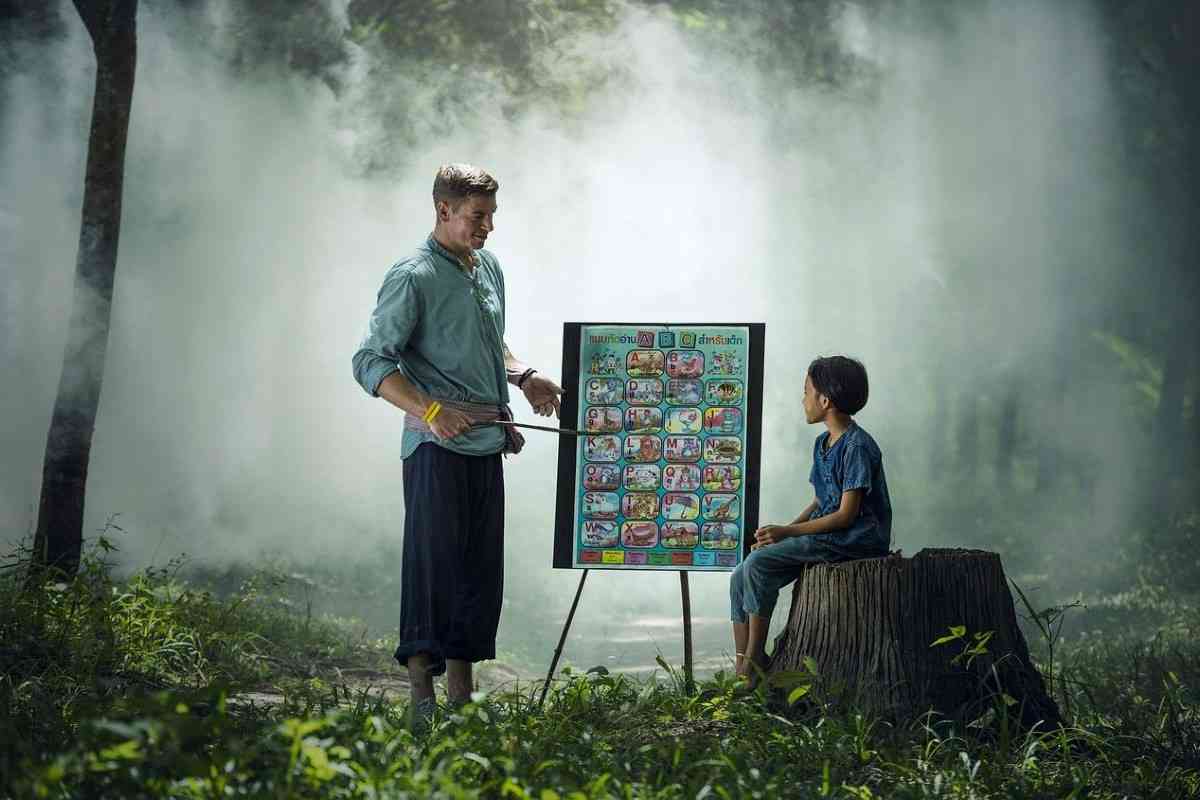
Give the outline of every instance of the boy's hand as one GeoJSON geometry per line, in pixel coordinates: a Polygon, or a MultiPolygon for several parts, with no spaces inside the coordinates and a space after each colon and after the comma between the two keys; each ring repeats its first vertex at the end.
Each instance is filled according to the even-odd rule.
{"type": "Polygon", "coordinates": [[[775,525],[766,525],[758,529],[755,534],[756,542],[752,547],[752,550],[782,541],[790,536],[790,532],[787,526],[775,525]]]}

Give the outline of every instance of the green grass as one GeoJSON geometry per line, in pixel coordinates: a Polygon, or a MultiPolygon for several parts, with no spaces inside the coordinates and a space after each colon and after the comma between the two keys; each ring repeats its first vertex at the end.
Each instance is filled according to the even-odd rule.
{"type": "Polygon", "coordinates": [[[279,576],[261,572],[248,576],[234,593],[222,597],[178,580],[179,562],[140,572],[123,581],[114,580],[106,558],[114,546],[101,535],[72,580],[50,580],[32,587],[25,585],[27,555],[21,551],[0,566],[0,728],[5,734],[0,745],[0,774],[10,776],[30,754],[50,752],[72,738],[82,723],[101,715],[120,715],[154,691],[188,692],[226,686],[232,692],[276,683],[286,687],[349,665],[385,666],[388,660],[382,643],[368,641],[359,630],[335,619],[316,619],[279,602],[279,576]]]}
{"type": "MultiPolygon", "coordinates": [[[[27,588],[20,559],[0,569],[0,797],[208,798],[563,797],[902,797],[1174,797],[1200,797],[1200,649],[1189,636],[1199,618],[1193,606],[1171,597],[1157,628],[1073,637],[1056,643],[1053,663],[1041,652],[1069,726],[1015,733],[999,708],[968,725],[931,718],[900,722],[865,717],[811,692],[793,707],[776,695],[739,695],[729,676],[717,673],[688,695],[678,672],[667,666],[653,679],[641,681],[597,669],[563,676],[539,710],[535,684],[482,694],[462,709],[442,709],[427,734],[409,732],[404,698],[385,698],[339,681],[335,667],[386,664],[387,645],[366,640],[358,623],[314,617],[283,598],[278,578],[258,573],[220,597],[179,580],[176,564],[116,581],[103,562],[103,541],[73,580],[27,588]],[[281,689],[284,701],[270,706],[247,704],[238,695],[266,683],[281,689]]],[[[1113,606],[1136,606],[1140,620],[1163,597],[1144,587],[1113,606]]]]}

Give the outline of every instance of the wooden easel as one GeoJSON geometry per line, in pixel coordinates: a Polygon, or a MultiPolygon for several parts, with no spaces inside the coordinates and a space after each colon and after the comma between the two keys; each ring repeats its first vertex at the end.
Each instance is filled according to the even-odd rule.
{"type": "MultiPolygon", "coordinates": [[[[693,652],[690,596],[687,572],[681,570],[679,574],[680,578],[682,607],[685,690],[689,696],[694,693],[693,652]]],[[[558,663],[575,614],[589,569],[584,568],[572,603],[550,665],[538,703],[539,711],[543,706],[553,675],[558,663]]]]}
{"type": "MultiPolygon", "coordinates": [[[[580,361],[585,330],[593,326],[636,328],[639,346],[652,347],[656,340],[642,342],[641,338],[646,329],[671,332],[670,342],[662,347],[674,347],[674,328],[745,328],[749,338],[744,367],[728,374],[744,375],[745,384],[745,421],[743,475],[745,490],[743,497],[743,531],[754,531],[758,528],[759,456],[761,437],[763,366],[766,324],[746,322],[709,323],[705,322],[638,322],[563,322],[561,383],[567,388],[562,399],[560,420],[579,420],[581,380],[591,373],[582,371],[580,361]]],[[[559,436],[558,485],[553,566],[560,569],[580,567],[575,559],[577,482],[579,465],[578,440],[586,431],[520,424],[519,426],[563,434],[559,436]]],[[[685,690],[691,695],[695,690],[690,597],[687,572],[680,570],[683,625],[685,690]]],[[[568,635],[589,569],[584,568],[543,686],[538,706],[542,707],[568,635]]],[[[693,349],[696,343],[680,339],[682,349],[693,349]]],[[[743,558],[750,551],[742,549],[743,558]]]]}

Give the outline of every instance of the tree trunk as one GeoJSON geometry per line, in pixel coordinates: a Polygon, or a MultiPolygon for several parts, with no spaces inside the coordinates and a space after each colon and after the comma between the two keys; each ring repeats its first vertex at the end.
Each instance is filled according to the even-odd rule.
{"type": "Polygon", "coordinates": [[[1192,448],[1184,448],[1189,457],[1188,462],[1188,468],[1192,470],[1200,469],[1200,325],[1196,325],[1192,334],[1196,342],[1196,347],[1193,351],[1193,365],[1192,370],[1193,382],[1191,392],[1191,426],[1192,448]]]}
{"type": "Polygon", "coordinates": [[[997,487],[1002,491],[1011,490],[1013,479],[1013,464],[1017,440],[1017,417],[1019,413],[1019,401],[1018,382],[1014,380],[1001,389],[1002,399],[998,429],[998,436],[995,465],[997,487]]]}
{"type": "MultiPolygon", "coordinates": [[[[1043,424],[1037,432],[1036,490],[1045,493],[1055,488],[1060,484],[1062,460],[1060,449],[1054,425],[1043,424]]],[[[1067,359],[1057,351],[1050,362],[1058,368],[1047,378],[1043,389],[1044,395],[1037,400],[1041,408],[1040,419],[1053,421],[1063,419],[1066,412],[1065,398],[1068,382],[1062,366],[1067,359]]]]}
{"type": "MultiPolygon", "coordinates": [[[[1163,376],[1159,399],[1152,428],[1154,436],[1161,459],[1156,459],[1155,470],[1159,473],[1152,478],[1152,492],[1157,506],[1169,506],[1176,477],[1183,466],[1185,448],[1181,447],[1187,366],[1192,360],[1192,353],[1184,351],[1185,345],[1178,336],[1172,335],[1164,345],[1167,351],[1164,361],[1163,376]]],[[[1170,333],[1175,334],[1188,324],[1183,318],[1191,316],[1180,311],[1178,327],[1173,327],[1170,333]]]]}
{"type": "Polygon", "coordinates": [[[957,720],[975,719],[991,708],[1004,708],[1025,726],[1059,724],[1060,715],[1031,659],[1016,619],[1014,605],[998,555],[981,550],[925,549],[909,560],[895,554],[880,558],[810,566],[797,582],[786,628],[779,636],[768,672],[772,676],[805,668],[806,657],[815,662],[816,688],[835,693],[854,707],[899,719],[910,719],[931,709],[957,720]],[[958,626],[966,628],[961,637],[937,646],[930,646],[958,626]],[[982,652],[972,657],[968,650],[990,631],[982,652]]]}
{"type": "Polygon", "coordinates": [[[970,479],[975,477],[979,452],[978,441],[978,397],[973,387],[968,387],[959,397],[961,409],[957,427],[957,464],[959,477],[970,479]]]}
{"type": "MultiPolygon", "coordinates": [[[[1200,184],[1200,72],[1200,53],[1194,45],[1200,32],[1200,7],[1193,3],[1179,5],[1178,16],[1172,29],[1171,67],[1181,88],[1180,105],[1184,116],[1185,146],[1182,174],[1186,197],[1185,214],[1190,221],[1180,266],[1187,292],[1182,299],[1181,308],[1192,310],[1200,300],[1200,184]]],[[[1179,447],[1192,468],[1200,466],[1200,348],[1200,327],[1193,313],[1178,313],[1180,346],[1192,350],[1191,371],[1195,383],[1191,398],[1191,419],[1194,431],[1193,448],[1179,447]]]]}
{"type": "Polygon", "coordinates": [[[72,573],[77,569],[81,552],[84,500],[91,444],[104,370],[121,216],[124,159],[136,64],[136,0],[109,0],[105,2],[74,1],[93,42],[97,65],[72,310],[61,376],[47,440],[34,551],[38,563],[72,573]]]}
{"type": "Polygon", "coordinates": [[[946,377],[949,371],[939,364],[933,371],[933,397],[932,412],[929,418],[927,441],[929,460],[928,476],[931,481],[940,481],[944,479],[947,470],[946,455],[949,449],[949,439],[945,422],[950,416],[949,404],[947,400],[948,384],[946,377]]]}

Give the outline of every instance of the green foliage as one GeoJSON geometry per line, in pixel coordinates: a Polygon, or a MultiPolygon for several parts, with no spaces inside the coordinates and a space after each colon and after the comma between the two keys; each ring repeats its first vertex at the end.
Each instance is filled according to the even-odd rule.
{"type": "Polygon", "coordinates": [[[139,704],[139,698],[154,690],[209,691],[214,687],[244,688],[308,673],[314,664],[363,659],[370,647],[347,639],[341,627],[327,621],[306,619],[272,602],[269,592],[276,579],[260,572],[249,577],[235,594],[225,599],[179,582],[180,560],[161,568],[150,568],[121,582],[114,579],[104,558],[116,548],[103,533],[84,556],[78,574],[70,580],[35,580],[27,574],[28,554],[20,551],[0,570],[0,728],[7,732],[0,744],[0,767],[11,768],[22,757],[61,744],[84,721],[103,713],[122,712],[139,704]]]}
{"type": "Polygon", "coordinates": [[[1138,397],[1138,408],[1146,413],[1153,412],[1158,406],[1160,400],[1163,377],[1162,365],[1156,358],[1156,354],[1150,352],[1136,343],[1114,333],[1096,330],[1092,332],[1093,338],[1102,344],[1117,360],[1126,379],[1126,385],[1131,385],[1138,397]]]}
{"type": "Polygon", "coordinates": [[[176,14],[192,25],[194,36],[215,50],[236,77],[295,74],[309,79],[320,80],[334,90],[341,89],[341,74],[348,61],[348,33],[329,4],[292,2],[288,0],[233,0],[225,5],[219,24],[214,22],[214,16],[195,12],[203,8],[177,9],[176,14]]]}
{"type": "MultiPolygon", "coordinates": [[[[1003,697],[996,708],[967,726],[930,716],[909,722],[874,718],[833,705],[815,691],[817,664],[772,676],[761,690],[747,695],[732,675],[720,672],[689,690],[684,675],[663,659],[663,673],[644,682],[597,667],[581,674],[565,668],[539,711],[539,682],[474,695],[468,706],[439,709],[425,735],[414,735],[407,726],[407,705],[349,687],[333,678],[306,678],[295,662],[373,658],[374,651],[354,651],[329,622],[314,623],[270,603],[277,579],[249,581],[221,600],[180,582],[176,564],[115,582],[101,560],[106,543],[97,544],[75,581],[26,587],[14,566],[3,570],[3,675],[0,714],[5,736],[0,797],[508,797],[513,798],[694,797],[1200,797],[1200,648],[1187,637],[1200,615],[1177,599],[1172,622],[1152,637],[1106,635],[1060,644],[1059,695],[1069,699],[1068,727],[1018,732],[1009,722],[1003,697]],[[285,691],[284,703],[266,707],[245,702],[244,689],[266,679],[285,691]]],[[[936,644],[961,648],[964,659],[987,644],[985,635],[954,628],[936,644]]],[[[1050,637],[1062,616],[1062,608],[1037,614],[1050,637]]]]}
{"type": "Polygon", "coordinates": [[[39,767],[16,787],[42,796],[303,797],[421,796],[537,798],[548,797],[919,797],[1112,796],[1195,797],[1200,784],[1194,755],[1189,763],[1186,749],[1197,741],[1196,702],[1174,675],[1154,705],[1142,703],[1144,730],[1129,730],[1119,714],[1089,716],[1071,728],[1033,732],[999,749],[989,731],[980,737],[930,720],[902,728],[858,715],[830,716],[818,709],[788,718],[753,698],[737,697],[734,683],[722,674],[701,684],[699,696],[687,697],[668,684],[635,682],[626,677],[592,673],[568,676],[554,687],[544,713],[537,713],[531,692],[515,690],[482,696],[461,709],[440,711],[427,735],[417,738],[405,727],[403,706],[382,704],[307,718],[245,720],[219,692],[203,700],[165,692],[152,695],[134,713],[85,722],[75,743],[39,767]]]}
{"type": "Polygon", "coordinates": [[[975,658],[988,652],[988,645],[995,631],[977,631],[968,636],[966,626],[949,626],[947,634],[935,639],[929,647],[938,647],[951,643],[959,643],[961,647],[959,652],[950,658],[950,664],[960,665],[969,668],[975,658]]]}

